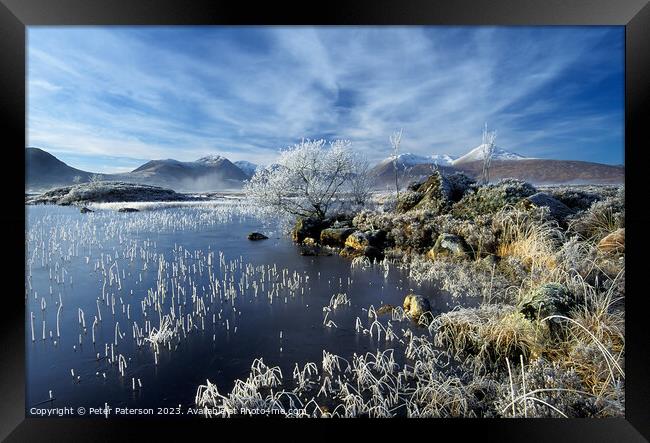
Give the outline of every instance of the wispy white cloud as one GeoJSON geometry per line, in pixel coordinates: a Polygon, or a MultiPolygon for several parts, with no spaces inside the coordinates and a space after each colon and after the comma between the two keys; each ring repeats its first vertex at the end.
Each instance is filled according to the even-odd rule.
{"type": "Polygon", "coordinates": [[[403,150],[421,154],[439,152],[460,155],[479,143],[483,121],[498,129],[500,146],[531,156],[555,156],[621,162],[622,152],[622,94],[617,102],[616,91],[622,85],[622,33],[608,28],[512,28],[332,27],[273,27],[265,28],[153,28],[29,28],[28,45],[28,143],[65,156],[86,156],[85,166],[108,172],[102,156],[125,157],[131,162],[159,158],[193,160],[210,152],[263,163],[273,161],[278,150],[304,137],[335,136],[348,138],[373,161],[388,155],[388,135],[397,128],[404,127],[403,150]]]}

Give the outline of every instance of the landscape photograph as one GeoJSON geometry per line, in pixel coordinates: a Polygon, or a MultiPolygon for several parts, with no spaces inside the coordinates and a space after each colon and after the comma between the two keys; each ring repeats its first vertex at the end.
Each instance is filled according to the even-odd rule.
{"type": "Polygon", "coordinates": [[[348,418],[590,418],[625,417],[625,28],[610,26],[28,26],[26,36],[25,253],[25,412],[28,417],[169,417],[173,420],[239,417],[348,418]]]}

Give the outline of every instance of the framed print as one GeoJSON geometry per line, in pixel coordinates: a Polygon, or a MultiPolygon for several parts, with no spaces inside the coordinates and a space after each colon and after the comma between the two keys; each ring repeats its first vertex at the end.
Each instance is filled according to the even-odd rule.
{"type": "Polygon", "coordinates": [[[649,7],[638,1],[616,3],[471,2],[448,4],[429,2],[340,4],[311,13],[272,5],[255,8],[224,2],[197,2],[190,7],[176,2],[55,2],[2,0],[2,88],[8,205],[4,213],[7,288],[3,323],[2,434],[8,441],[148,437],[150,433],[239,432],[277,425],[282,433],[307,426],[335,436],[357,426],[384,434],[385,426],[431,432],[437,425],[505,440],[644,441],[648,436],[647,332],[644,326],[642,259],[645,237],[643,136],[646,128],[649,7]]]}

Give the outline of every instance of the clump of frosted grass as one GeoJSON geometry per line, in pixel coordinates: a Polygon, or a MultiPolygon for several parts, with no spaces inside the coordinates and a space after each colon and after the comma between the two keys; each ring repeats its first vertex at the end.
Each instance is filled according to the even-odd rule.
{"type": "Polygon", "coordinates": [[[351,303],[349,298],[346,293],[339,293],[332,295],[328,306],[331,310],[335,310],[340,306],[341,306],[345,305],[350,306],[351,303]]]}
{"type": "Polygon", "coordinates": [[[369,258],[365,256],[360,256],[352,259],[351,264],[351,268],[354,269],[365,269],[369,268],[373,265],[372,264],[369,258]]]}

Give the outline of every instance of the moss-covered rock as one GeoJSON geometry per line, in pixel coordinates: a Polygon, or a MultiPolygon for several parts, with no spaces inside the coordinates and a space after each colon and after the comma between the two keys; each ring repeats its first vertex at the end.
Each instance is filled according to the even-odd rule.
{"type": "Polygon", "coordinates": [[[443,174],[439,171],[436,171],[428,177],[427,180],[422,183],[413,190],[421,193],[429,199],[434,199],[451,200],[453,196],[454,182],[449,177],[451,176],[443,174]]]}
{"type": "Polygon", "coordinates": [[[387,235],[386,231],[379,229],[373,230],[365,231],[365,234],[369,241],[371,246],[379,248],[383,248],[387,235]]]}
{"type": "Polygon", "coordinates": [[[292,231],[292,240],[297,243],[303,242],[305,238],[310,237],[315,239],[320,237],[320,232],[328,226],[328,221],[321,220],[314,218],[299,217],[296,222],[292,231]]]}
{"type": "Polygon", "coordinates": [[[437,214],[447,212],[453,203],[461,199],[469,190],[474,181],[463,173],[444,174],[439,171],[436,171],[423,182],[410,185],[406,191],[400,195],[396,205],[396,212],[401,213],[407,212],[411,210],[427,210],[437,214]]]}
{"type": "Polygon", "coordinates": [[[384,259],[384,255],[383,251],[376,247],[372,246],[369,246],[363,249],[363,255],[367,257],[372,261],[376,261],[378,262],[384,259]]]}
{"type": "Polygon", "coordinates": [[[464,258],[469,257],[472,252],[471,249],[461,237],[451,234],[444,233],[439,235],[434,245],[427,253],[427,257],[431,259],[435,259],[442,255],[451,255],[464,258]]]}
{"type": "Polygon", "coordinates": [[[435,217],[431,224],[436,230],[433,235],[433,242],[437,240],[439,233],[445,233],[457,235],[463,239],[478,258],[488,254],[495,254],[498,243],[497,233],[493,228],[493,217],[490,215],[484,215],[468,220],[455,218],[450,214],[446,214],[435,217]]]}
{"type": "Polygon", "coordinates": [[[356,230],[353,228],[344,227],[342,228],[327,228],[322,230],[320,236],[320,244],[325,245],[336,247],[343,247],[348,236],[350,236],[356,230]]]}
{"type": "Polygon", "coordinates": [[[355,231],[347,237],[344,244],[346,248],[350,248],[356,250],[362,250],[366,247],[370,245],[369,240],[363,232],[359,231],[355,231]]]}
{"type": "Polygon", "coordinates": [[[407,192],[400,193],[399,198],[397,202],[396,209],[397,212],[402,213],[409,211],[413,208],[421,201],[424,196],[425,195],[421,193],[416,191],[410,190],[405,191],[407,192]]]}
{"type": "Polygon", "coordinates": [[[548,208],[550,216],[559,221],[563,220],[574,212],[569,207],[559,200],[548,194],[543,192],[539,192],[525,198],[518,203],[523,209],[537,208],[541,208],[543,207],[548,208]]]}
{"type": "Polygon", "coordinates": [[[386,232],[382,230],[369,230],[364,232],[360,231],[355,231],[346,238],[343,250],[340,253],[341,256],[353,258],[361,256],[365,256],[373,260],[381,261],[384,257],[382,250],[386,237],[386,232]]]}
{"type": "Polygon", "coordinates": [[[414,196],[421,195],[420,200],[408,209],[423,209],[431,211],[435,213],[443,213],[448,211],[453,203],[458,201],[472,188],[473,180],[461,173],[457,173],[449,175],[436,171],[424,182],[415,189],[414,196]]]}
{"type": "Polygon", "coordinates": [[[413,320],[417,322],[424,313],[431,311],[431,307],[429,302],[426,298],[421,295],[413,294],[408,294],[405,298],[403,302],[403,308],[405,313],[413,320]]]}
{"type": "Polygon", "coordinates": [[[343,257],[349,258],[353,258],[360,257],[364,256],[368,258],[372,261],[379,261],[383,260],[384,256],[383,252],[379,249],[375,247],[371,246],[367,246],[362,248],[354,248],[350,246],[346,246],[340,251],[339,255],[343,257]]]}
{"type": "Polygon", "coordinates": [[[316,244],[308,244],[302,243],[300,246],[299,252],[301,256],[329,256],[333,255],[332,251],[326,248],[323,248],[316,244]]]}
{"type": "Polygon", "coordinates": [[[385,240],[386,240],[386,231],[380,230],[370,230],[366,231],[355,231],[346,238],[345,242],[345,246],[358,250],[363,250],[370,246],[377,248],[382,248],[385,240]]]}
{"type": "Polygon", "coordinates": [[[450,197],[453,202],[456,202],[460,200],[468,193],[472,190],[476,183],[476,181],[465,174],[461,172],[457,172],[446,176],[451,184],[452,188],[452,192],[450,197]]]}
{"type": "Polygon", "coordinates": [[[553,189],[549,192],[551,196],[563,203],[572,210],[581,211],[588,209],[594,202],[602,200],[602,198],[598,193],[564,187],[553,189]]]}
{"type": "Polygon", "coordinates": [[[462,199],[453,205],[452,210],[452,214],[456,217],[464,219],[471,219],[482,215],[495,213],[507,205],[515,205],[525,198],[537,193],[536,188],[530,184],[521,180],[511,179],[506,179],[495,184],[491,184],[477,188],[475,192],[466,194],[462,199]]]}

